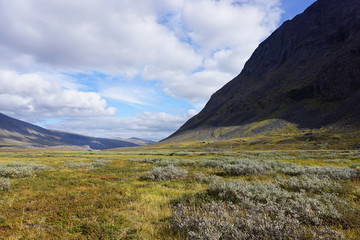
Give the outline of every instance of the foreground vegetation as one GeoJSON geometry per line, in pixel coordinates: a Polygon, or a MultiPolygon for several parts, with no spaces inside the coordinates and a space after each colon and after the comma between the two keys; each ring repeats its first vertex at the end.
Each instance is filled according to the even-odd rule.
{"type": "Polygon", "coordinates": [[[201,152],[179,151],[134,151],[82,152],[0,152],[0,239],[179,239],[360,239],[359,202],[359,180],[360,150],[318,151],[207,151],[201,152]]]}

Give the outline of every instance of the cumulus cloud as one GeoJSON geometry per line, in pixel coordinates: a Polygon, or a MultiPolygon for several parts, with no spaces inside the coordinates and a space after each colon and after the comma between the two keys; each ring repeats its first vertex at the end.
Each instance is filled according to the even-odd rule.
{"type": "Polygon", "coordinates": [[[104,97],[117,100],[120,101],[133,105],[138,105],[153,106],[153,101],[157,98],[156,93],[153,89],[147,87],[137,86],[130,86],[126,85],[128,86],[118,86],[106,87],[100,91],[100,94],[104,97]]]}
{"type": "Polygon", "coordinates": [[[48,1],[44,0],[14,0],[10,1],[0,0],[0,53],[3,57],[0,61],[0,65],[21,70],[56,70],[81,72],[94,70],[114,74],[124,74],[130,77],[141,74],[148,79],[161,80],[174,96],[188,99],[209,97],[209,93],[191,92],[183,93],[184,89],[177,89],[178,81],[198,85],[202,84],[202,79],[191,74],[200,67],[207,71],[208,83],[218,88],[239,73],[246,60],[259,42],[273,30],[280,18],[279,0],[223,0],[219,1],[203,0],[178,0],[174,1],[154,0],[133,1],[69,0],[48,1]],[[187,78],[163,78],[167,71],[178,71],[187,78]],[[159,74],[147,76],[148,67],[159,74]],[[220,80],[219,75],[228,77],[220,80]]]}
{"type": "MultiPolygon", "coordinates": [[[[280,0],[141,0],[137,1],[127,0],[79,0],[75,1],[71,0],[0,0],[0,67],[7,70],[0,70],[0,110],[6,113],[17,112],[16,116],[24,116],[27,121],[31,116],[35,120],[60,117],[75,118],[79,123],[89,126],[88,133],[93,126],[85,123],[98,116],[113,116],[117,110],[109,105],[103,97],[136,105],[152,106],[153,102],[149,98],[156,96],[143,86],[130,88],[121,81],[156,81],[163,92],[176,99],[186,100],[199,110],[213,93],[237,75],[257,45],[274,30],[281,17],[280,0]],[[92,92],[81,91],[81,86],[72,79],[67,78],[66,74],[93,73],[101,73],[109,77],[126,76],[119,79],[117,83],[109,82],[96,93],[96,86],[92,92]]],[[[96,126],[107,126],[110,120],[133,129],[139,128],[142,123],[150,124],[153,115],[165,132],[169,132],[165,120],[170,122],[174,131],[180,120],[184,121],[187,117],[157,115],[153,113],[120,120],[113,118],[97,118],[96,126]]],[[[149,126],[149,133],[153,131],[149,126]]]]}
{"type": "Polygon", "coordinates": [[[180,40],[190,43],[202,60],[201,64],[197,66],[201,71],[193,71],[189,72],[179,71],[174,71],[170,69],[163,71],[155,66],[150,66],[143,72],[144,78],[153,79],[159,79],[163,82],[166,92],[176,97],[187,99],[194,102],[207,100],[209,96],[237,75],[258,44],[274,30],[281,16],[280,0],[243,0],[239,1],[229,0],[215,1],[203,0],[191,1],[176,1],[172,4],[164,4],[163,9],[162,21],[180,40]]]}
{"type": "Polygon", "coordinates": [[[58,129],[62,129],[67,131],[81,133],[89,136],[89,129],[92,129],[91,134],[93,136],[115,138],[130,138],[135,136],[147,139],[151,139],[157,141],[165,138],[175,131],[186,121],[197,113],[197,111],[193,109],[182,115],[173,115],[162,112],[158,113],[152,112],[145,112],[134,117],[123,118],[107,117],[103,117],[91,118],[87,120],[83,119],[74,119],[70,121],[62,121],[58,123],[45,125],[47,128],[58,129]]]}
{"type": "Polygon", "coordinates": [[[188,45],[178,41],[176,37],[163,26],[156,22],[156,12],[150,1],[125,1],[110,0],[105,2],[100,0],[80,1],[64,0],[53,1],[41,0],[16,0],[10,1],[0,0],[0,30],[2,34],[0,38],[1,48],[1,53],[11,57],[1,63],[21,68],[32,67],[58,69],[58,68],[75,71],[96,70],[115,73],[131,74],[138,72],[141,67],[151,64],[161,66],[165,69],[178,68],[187,71],[199,64],[200,59],[188,45]]]}
{"type": "Polygon", "coordinates": [[[16,72],[7,70],[0,70],[0,109],[5,112],[16,112],[18,116],[27,116],[33,119],[41,120],[48,117],[69,117],[86,116],[111,115],[116,114],[116,108],[108,107],[106,102],[98,93],[92,92],[84,92],[69,88],[78,86],[71,81],[62,75],[54,74],[55,75],[38,73],[20,74],[16,72]]]}

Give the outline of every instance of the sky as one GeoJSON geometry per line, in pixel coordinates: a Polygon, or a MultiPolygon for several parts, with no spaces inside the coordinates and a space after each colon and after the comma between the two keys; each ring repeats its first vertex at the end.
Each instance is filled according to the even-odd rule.
{"type": "Polygon", "coordinates": [[[78,133],[90,136],[114,138],[128,138],[135,137],[156,140],[160,140],[168,136],[203,108],[212,94],[238,75],[256,47],[286,20],[291,19],[312,4],[316,0],[99,0],[0,0],[0,113],[47,128],[78,133]]]}

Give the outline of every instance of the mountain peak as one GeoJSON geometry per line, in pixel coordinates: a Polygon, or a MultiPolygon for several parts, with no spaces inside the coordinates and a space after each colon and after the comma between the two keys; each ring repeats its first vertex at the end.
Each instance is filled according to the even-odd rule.
{"type": "Polygon", "coordinates": [[[300,128],[318,128],[335,125],[357,124],[360,119],[360,53],[360,5],[358,0],[318,0],[303,12],[291,20],[285,22],[255,50],[239,75],[214,94],[201,112],[186,123],[169,138],[176,137],[180,139],[186,135],[191,138],[200,139],[206,136],[213,136],[216,129],[223,127],[239,127],[256,122],[274,119],[296,125],[300,128]],[[198,131],[206,131],[205,135],[198,131]]]}

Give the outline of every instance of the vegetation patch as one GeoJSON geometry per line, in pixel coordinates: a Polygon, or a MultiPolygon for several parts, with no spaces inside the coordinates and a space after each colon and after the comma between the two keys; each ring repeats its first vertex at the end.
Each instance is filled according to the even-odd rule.
{"type": "Polygon", "coordinates": [[[53,169],[43,164],[29,163],[6,163],[8,164],[4,164],[0,165],[0,175],[1,177],[12,178],[18,178],[29,177],[33,176],[36,172],[47,171],[45,170],[49,170],[53,169]]]}
{"type": "Polygon", "coordinates": [[[332,240],[342,239],[342,235],[335,230],[325,227],[315,227],[311,229],[301,224],[299,220],[290,216],[285,212],[271,206],[260,207],[256,206],[252,208],[247,209],[229,202],[212,202],[205,203],[195,208],[193,206],[180,203],[174,206],[172,223],[173,227],[184,233],[184,238],[198,240],[213,240],[254,239],[252,240],[262,239],[266,240],[271,239],[325,239],[332,240]]]}
{"type": "Polygon", "coordinates": [[[294,177],[286,178],[278,177],[275,182],[281,187],[286,190],[299,192],[303,191],[315,193],[327,193],[325,192],[331,193],[331,192],[335,193],[339,193],[344,191],[343,187],[338,183],[334,181],[327,178],[325,178],[321,179],[315,176],[309,176],[305,175],[303,176],[294,177]]]}
{"type": "Polygon", "coordinates": [[[322,194],[324,189],[329,190],[329,185],[317,186],[316,190],[319,190],[320,195],[311,195],[312,188],[304,189],[303,185],[299,180],[297,189],[305,190],[300,192],[288,191],[276,183],[248,183],[240,181],[212,181],[206,194],[214,199],[210,201],[208,196],[196,201],[181,201],[173,206],[173,216],[172,221],[173,227],[183,233],[187,239],[287,239],[290,235],[292,239],[340,239],[342,234],[329,227],[341,223],[346,208],[346,214],[357,214],[354,209],[349,210],[350,205],[333,193],[322,194]]]}
{"type": "Polygon", "coordinates": [[[66,164],[65,162],[65,167],[68,168],[72,169],[75,168],[91,169],[95,167],[94,166],[92,163],[80,162],[67,162],[66,164]]]}
{"type": "Polygon", "coordinates": [[[0,191],[6,191],[10,189],[10,184],[11,186],[10,180],[8,178],[4,178],[0,177],[0,191]]]}
{"type": "Polygon", "coordinates": [[[149,173],[148,171],[147,178],[148,178],[155,181],[167,180],[183,178],[187,177],[188,173],[189,172],[183,169],[174,167],[173,165],[168,165],[170,166],[163,167],[159,167],[152,169],[149,173]]]}
{"type": "Polygon", "coordinates": [[[171,147],[147,151],[143,147],[131,151],[65,152],[3,152],[0,156],[0,169],[16,169],[18,173],[0,177],[0,239],[65,239],[74,240],[97,239],[136,239],[140,240],[165,239],[173,240],[196,239],[344,239],[355,240],[359,239],[359,193],[358,189],[360,156],[358,151],[220,151],[198,152],[190,149],[175,153],[171,147]]]}

